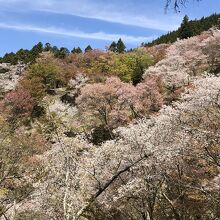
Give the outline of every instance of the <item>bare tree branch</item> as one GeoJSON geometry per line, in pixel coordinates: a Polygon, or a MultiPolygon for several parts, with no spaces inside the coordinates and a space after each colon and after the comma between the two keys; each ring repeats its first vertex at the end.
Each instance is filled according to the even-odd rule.
{"type": "MultiPolygon", "coordinates": [[[[185,4],[189,1],[187,0],[166,0],[165,10],[167,11],[167,10],[171,4],[172,6],[173,4],[175,12],[180,12],[180,8],[181,6],[185,6],[185,4]]],[[[199,2],[200,1],[202,0],[195,0],[199,2]]]]}

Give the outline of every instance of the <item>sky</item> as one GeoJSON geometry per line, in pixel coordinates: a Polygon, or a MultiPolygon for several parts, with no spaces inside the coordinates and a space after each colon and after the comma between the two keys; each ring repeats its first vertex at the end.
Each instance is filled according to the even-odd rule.
{"type": "Polygon", "coordinates": [[[26,49],[30,49],[40,41],[44,44],[48,42],[59,47],[66,47],[71,50],[74,46],[84,48],[89,44],[94,48],[105,49],[113,40],[116,41],[120,38],[125,42],[127,48],[133,48],[138,46],[143,42],[149,42],[161,35],[178,28],[185,14],[191,19],[196,19],[215,13],[220,13],[220,0],[203,0],[199,2],[192,0],[188,0],[186,7],[182,7],[180,13],[175,13],[171,6],[165,14],[164,8],[165,4],[165,0],[0,0],[0,56],[7,52],[15,52],[21,48],[26,49]]]}

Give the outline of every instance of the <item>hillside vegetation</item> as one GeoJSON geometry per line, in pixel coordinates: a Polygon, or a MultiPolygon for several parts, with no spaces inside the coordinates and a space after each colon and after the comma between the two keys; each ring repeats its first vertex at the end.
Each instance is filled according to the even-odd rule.
{"type": "Polygon", "coordinates": [[[212,27],[215,26],[220,25],[220,14],[213,14],[213,15],[206,17],[202,17],[201,19],[197,20],[189,20],[189,16],[185,16],[180,27],[176,30],[163,35],[149,43],[143,44],[145,46],[151,46],[166,43],[171,43],[175,42],[178,38],[181,39],[183,39],[201,34],[203,31],[207,31],[208,30],[212,27]]]}
{"type": "Polygon", "coordinates": [[[119,51],[117,44],[111,45],[111,50],[106,52],[89,48],[84,54],[77,48],[61,57],[51,50],[39,45],[32,50],[33,57],[24,64],[18,62],[0,65],[0,84],[1,88],[0,121],[0,219],[26,220],[60,220],[166,220],[170,219],[181,220],[205,219],[209,220],[220,219],[220,74],[220,31],[216,28],[212,28],[196,36],[179,40],[172,44],[162,44],[147,48],[142,47],[129,52],[119,51]]]}

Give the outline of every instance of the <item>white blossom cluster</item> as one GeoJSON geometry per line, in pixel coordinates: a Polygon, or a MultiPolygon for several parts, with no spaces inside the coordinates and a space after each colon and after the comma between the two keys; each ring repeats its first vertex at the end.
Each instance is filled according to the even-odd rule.
{"type": "Polygon", "coordinates": [[[15,88],[17,84],[19,79],[20,79],[21,75],[24,70],[26,66],[22,64],[12,65],[4,63],[3,63],[1,64],[0,65],[0,72],[1,70],[5,70],[8,71],[4,73],[0,73],[0,90],[3,92],[7,92],[12,90],[15,89],[15,88]]]}
{"type": "MultiPolygon", "coordinates": [[[[160,111],[158,115],[148,119],[143,119],[128,127],[120,128],[115,131],[119,136],[117,140],[109,141],[100,146],[94,146],[81,139],[71,139],[67,142],[56,142],[56,151],[52,151],[48,161],[48,168],[50,172],[49,182],[47,182],[48,189],[50,193],[46,195],[52,198],[56,196],[62,200],[63,207],[67,215],[76,217],[87,208],[92,201],[96,200],[108,208],[129,195],[137,195],[146,191],[146,181],[157,178],[162,168],[172,166],[172,161],[179,155],[192,149],[197,140],[193,132],[195,127],[197,136],[201,142],[208,144],[209,140],[206,139],[204,135],[206,119],[202,120],[203,126],[202,130],[197,124],[198,117],[201,117],[205,111],[210,110],[209,115],[210,120],[220,115],[217,111],[219,105],[220,85],[220,78],[216,76],[205,76],[204,78],[196,80],[192,89],[188,91],[182,96],[182,100],[172,106],[166,106],[160,111]],[[158,172],[152,175],[150,174],[143,175],[143,172],[147,173],[153,166],[158,172]],[[128,167],[130,167],[126,172],[122,172],[118,177],[117,174],[128,167]],[[112,181],[113,176],[117,177],[112,181]]],[[[207,128],[206,132],[212,136],[212,131],[207,128]]],[[[215,138],[220,141],[219,133],[215,138]]],[[[154,189],[148,187],[147,192],[154,189]]],[[[212,181],[216,182],[217,178],[212,181]]]]}
{"type": "Polygon", "coordinates": [[[211,31],[205,32],[201,35],[178,41],[170,46],[167,50],[166,57],[155,65],[149,68],[145,73],[145,77],[149,75],[159,75],[163,80],[165,84],[170,87],[180,87],[189,84],[195,77],[199,73],[207,69],[209,52],[208,54],[203,51],[209,43],[215,40],[220,39],[220,30],[209,30],[211,31]]]}

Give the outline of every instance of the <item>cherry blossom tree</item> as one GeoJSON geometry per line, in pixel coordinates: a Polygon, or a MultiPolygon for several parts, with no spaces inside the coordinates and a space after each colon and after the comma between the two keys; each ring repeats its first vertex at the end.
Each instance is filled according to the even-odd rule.
{"type": "Polygon", "coordinates": [[[207,42],[205,46],[204,47],[203,52],[207,55],[209,67],[211,68],[209,70],[212,74],[213,72],[218,73],[219,69],[218,69],[220,65],[220,59],[219,61],[220,53],[220,36],[219,31],[217,32],[213,32],[213,36],[212,36],[206,40],[207,42]]]}
{"type": "Polygon", "coordinates": [[[208,70],[208,58],[207,60],[208,53],[204,54],[204,50],[207,46],[209,42],[213,42],[213,39],[219,38],[219,30],[211,30],[206,32],[205,32],[198,36],[192,37],[188,39],[180,40],[176,42],[169,47],[168,47],[165,59],[163,59],[154,66],[150,67],[145,73],[145,76],[152,75],[157,75],[161,76],[166,86],[170,88],[177,88],[189,84],[197,75],[202,73],[203,71],[208,70]]]}
{"type": "Polygon", "coordinates": [[[105,83],[88,84],[81,89],[81,94],[76,101],[78,104],[80,111],[84,113],[86,118],[99,119],[101,124],[105,126],[110,129],[126,124],[134,118],[142,117],[151,113],[159,110],[163,103],[163,98],[161,88],[161,84],[159,78],[150,78],[146,79],[143,83],[138,84],[136,87],[128,83],[121,82],[118,78],[112,77],[107,79],[105,83]]]}

